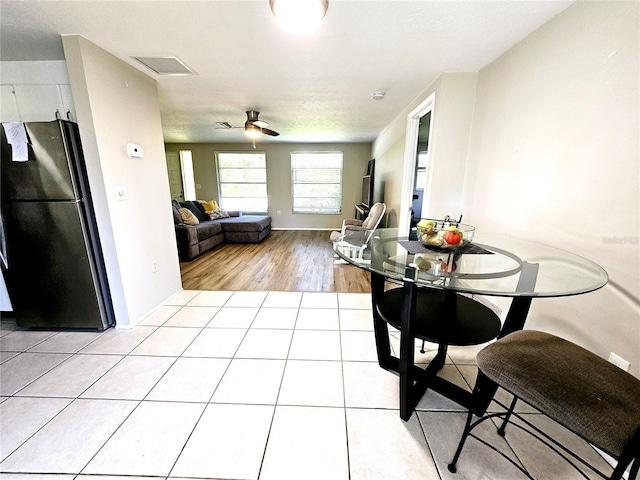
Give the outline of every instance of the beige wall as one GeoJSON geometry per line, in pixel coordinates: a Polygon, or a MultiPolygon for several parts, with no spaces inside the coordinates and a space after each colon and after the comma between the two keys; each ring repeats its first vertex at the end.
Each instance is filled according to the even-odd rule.
{"type": "Polygon", "coordinates": [[[133,325],[165,300],[181,289],[181,284],[171,209],[168,201],[169,191],[156,81],[80,36],[62,36],[69,75],[87,166],[116,314],[118,326],[133,325]],[[134,142],[144,148],[144,159],[128,158],[125,144],[134,142]],[[119,201],[116,195],[117,187],[126,187],[129,200],[119,201]],[[158,262],[158,272],[152,273],[151,264],[154,259],[158,262]]]}
{"type": "MultiPolygon", "coordinates": [[[[377,164],[377,180],[384,182],[385,197],[390,213],[390,226],[397,226],[397,221],[401,213],[403,174],[405,158],[405,143],[408,115],[431,95],[435,93],[431,124],[431,136],[429,184],[425,190],[425,206],[422,217],[443,218],[446,214],[455,217],[465,213],[460,204],[467,158],[468,141],[476,91],[477,72],[469,73],[443,73],[430,85],[389,124],[376,139],[373,145],[373,156],[380,160],[377,164]]],[[[415,152],[410,155],[415,159],[415,152]]]]}
{"type": "Polygon", "coordinates": [[[612,350],[632,363],[632,373],[640,375],[640,303],[639,222],[640,218],[639,85],[639,2],[577,2],[480,72],[464,197],[464,207],[480,231],[495,231],[566,249],[593,260],[609,271],[610,283],[601,291],[572,298],[534,301],[527,326],[563,334],[607,358],[612,350]]]}
{"type": "MultiPolygon", "coordinates": [[[[452,214],[436,206],[460,206],[460,213],[481,232],[493,232],[528,239],[578,253],[602,265],[610,274],[610,283],[598,292],[567,298],[534,300],[527,326],[553,332],[579,343],[606,358],[612,351],[631,362],[631,373],[640,377],[640,247],[639,56],[639,4],[635,2],[577,2],[482,70],[475,79],[444,73],[398,116],[374,142],[373,153],[379,160],[378,169],[384,176],[387,203],[394,209],[400,208],[406,115],[435,91],[431,156],[434,168],[429,215],[452,214]],[[462,166],[464,184],[458,181],[462,166]]],[[[504,309],[510,305],[507,299],[492,299],[504,309]]]]}
{"type": "Polygon", "coordinates": [[[343,218],[353,218],[355,205],[361,197],[361,179],[366,171],[367,163],[371,158],[371,143],[304,144],[292,143],[257,143],[255,151],[249,142],[245,143],[217,144],[169,144],[165,146],[167,152],[178,152],[182,150],[191,150],[193,158],[195,183],[202,186],[196,190],[197,197],[203,200],[218,199],[217,178],[215,164],[215,153],[232,151],[265,152],[267,160],[267,185],[269,200],[269,213],[272,217],[272,229],[339,229],[343,218]],[[343,184],[342,215],[305,215],[292,213],[291,188],[291,174],[290,153],[298,151],[343,151],[343,184]],[[281,214],[277,215],[278,210],[281,214]]]}

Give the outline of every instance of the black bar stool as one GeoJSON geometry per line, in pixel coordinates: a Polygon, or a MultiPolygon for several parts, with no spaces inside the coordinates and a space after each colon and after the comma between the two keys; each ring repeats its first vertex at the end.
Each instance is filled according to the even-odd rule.
{"type": "MultiPolygon", "coordinates": [[[[504,417],[498,433],[503,436],[509,420],[513,415],[526,425],[522,429],[542,441],[577,468],[572,459],[576,460],[604,478],[620,479],[627,468],[631,464],[629,479],[636,479],[640,465],[640,380],[593,353],[564,339],[540,331],[522,330],[508,335],[481,350],[477,356],[478,376],[472,397],[472,403],[462,437],[453,459],[448,468],[453,472],[467,437],[479,438],[472,433],[477,425],[490,418],[504,417]],[[619,462],[609,477],[515,413],[514,406],[519,398],[601,450],[615,458],[619,462]],[[473,414],[483,415],[498,385],[515,396],[506,412],[485,415],[473,423],[473,414]]],[[[530,474],[506,456],[499,452],[530,478],[530,474]]]]}

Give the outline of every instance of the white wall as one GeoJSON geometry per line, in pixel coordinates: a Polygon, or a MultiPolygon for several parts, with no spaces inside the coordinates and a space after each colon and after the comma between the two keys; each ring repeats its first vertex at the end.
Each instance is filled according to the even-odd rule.
{"type": "Polygon", "coordinates": [[[529,328],[537,328],[561,334],[606,357],[613,351],[632,363],[632,373],[640,376],[640,355],[639,170],[639,2],[577,2],[480,72],[463,204],[480,231],[494,231],[566,249],[595,261],[608,271],[611,283],[602,290],[573,298],[535,301],[527,324],[529,328]]]}
{"type": "Polygon", "coordinates": [[[133,325],[165,300],[181,289],[181,283],[171,208],[168,201],[170,197],[156,81],[83,38],[73,35],[62,38],[93,196],[118,326],[133,325]],[[144,159],[129,158],[126,151],[126,143],[135,143],[144,147],[144,159]],[[129,200],[119,201],[116,191],[125,186],[129,200]],[[152,274],[151,263],[155,260],[159,264],[158,272],[152,274]]]}

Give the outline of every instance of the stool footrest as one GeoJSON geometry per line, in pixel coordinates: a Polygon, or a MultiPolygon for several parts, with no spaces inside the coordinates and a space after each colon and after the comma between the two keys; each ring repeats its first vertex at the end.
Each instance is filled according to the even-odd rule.
{"type": "MultiPolygon", "coordinates": [[[[567,448],[547,433],[532,423],[527,420],[521,415],[513,411],[515,404],[509,407],[494,399],[494,402],[505,409],[505,412],[494,413],[483,416],[469,425],[468,431],[464,434],[468,437],[472,437],[490,448],[511,463],[530,479],[534,479],[525,468],[497,448],[472,432],[480,424],[492,418],[501,418],[505,421],[497,430],[497,434],[504,438],[507,418],[516,418],[521,423],[509,422],[512,426],[522,431],[535,438],[548,447],[578,471],[581,471],[577,463],[579,463],[586,467],[592,472],[606,479],[608,477],[601,472],[598,468],[590,463],[567,448]]],[[[455,457],[450,466],[455,469],[455,463],[458,457],[455,457]]],[[[514,402],[518,399],[514,396],[514,402]]]]}

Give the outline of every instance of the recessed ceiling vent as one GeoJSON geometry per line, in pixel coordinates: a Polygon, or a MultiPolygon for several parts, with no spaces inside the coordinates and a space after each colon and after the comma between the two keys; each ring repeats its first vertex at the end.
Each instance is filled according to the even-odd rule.
{"type": "Polygon", "coordinates": [[[172,56],[133,56],[131,57],[159,75],[197,75],[197,73],[192,70],[176,57],[172,56]]]}

